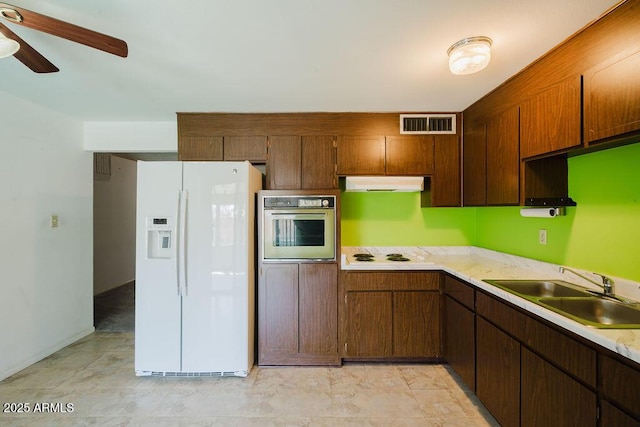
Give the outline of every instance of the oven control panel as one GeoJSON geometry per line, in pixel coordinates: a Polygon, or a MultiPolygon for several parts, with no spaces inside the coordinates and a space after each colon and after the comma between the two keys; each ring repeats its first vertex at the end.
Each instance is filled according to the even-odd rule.
{"type": "Polygon", "coordinates": [[[264,208],[270,209],[285,208],[326,208],[330,209],[335,207],[335,196],[269,196],[264,198],[264,208]]]}

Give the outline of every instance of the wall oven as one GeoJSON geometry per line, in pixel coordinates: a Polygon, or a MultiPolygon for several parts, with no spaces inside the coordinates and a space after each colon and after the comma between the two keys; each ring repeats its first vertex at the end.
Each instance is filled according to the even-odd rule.
{"type": "Polygon", "coordinates": [[[301,195],[286,194],[280,195],[266,192],[259,197],[260,219],[260,250],[261,261],[278,261],[309,260],[328,261],[336,259],[336,195],[313,195],[309,194],[301,195]]]}

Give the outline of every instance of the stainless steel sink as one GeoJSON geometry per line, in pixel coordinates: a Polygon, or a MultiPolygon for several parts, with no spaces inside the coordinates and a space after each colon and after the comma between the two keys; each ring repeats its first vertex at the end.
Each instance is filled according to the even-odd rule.
{"type": "Polygon", "coordinates": [[[526,296],[538,298],[547,297],[583,297],[587,296],[586,291],[570,283],[559,280],[484,280],[486,282],[501,288],[507,291],[526,296]]]}
{"type": "Polygon", "coordinates": [[[554,311],[574,319],[582,323],[597,327],[622,328],[640,328],[640,307],[638,304],[630,305],[598,297],[583,297],[581,298],[540,298],[538,302],[554,311]]]}

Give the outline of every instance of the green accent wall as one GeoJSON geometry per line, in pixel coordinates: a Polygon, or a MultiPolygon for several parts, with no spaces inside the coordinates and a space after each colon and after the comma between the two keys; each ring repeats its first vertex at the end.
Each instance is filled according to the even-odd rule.
{"type": "Polygon", "coordinates": [[[342,192],[341,197],[341,244],[345,246],[403,246],[436,245],[472,245],[475,237],[475,209],[451,208],[420,208],[420,193],[352,192],[342,192]]]}
{"type": "Polygon", "coordinates": [[[567,209],[567,216],[550,219],[524,218],[518,215],[519,208],[479,208],[477,215],[477,232],[476,245],[550,262],[572,266],[640,282],[640,144],[634,144],[569,158],[569,195],[576,201],[578,206],[567,209]],[[546,229],[548,233],[548,245],[538,244],[538,229],[546,229]]]}
{"type": "Polygon", "coordinates": [[[573,267],[587,269],[614,276],[640,281],[640,143],[625,146],[569,158],[569,194],[579,206],[567,208],[566,216],[548,219],[520,217],[520,207],[453,208],[420,208],[419,195],[414,193],[342,193],[342,245],[390,245],[472,245],[573,267]],[[538,232],[541,228],[547,230],[547,245],[538,244],[538,232]]]}

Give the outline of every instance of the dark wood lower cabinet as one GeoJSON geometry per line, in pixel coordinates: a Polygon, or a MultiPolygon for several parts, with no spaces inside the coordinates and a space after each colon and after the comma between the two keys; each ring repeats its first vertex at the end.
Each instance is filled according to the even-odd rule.
{"type": "MultiPolygon", "coordinates": [[[[606,401],[602,400],[600,408],[600,427],[636,427],[640,426],[640,421],[630,416],[606,401]]],[[[636,400],[638,397],[636,394],[636,400]]]]}
{"type": "Polygon", "coordinates": [[[520,426],[520,343],[482,318],[478,317],[476,325],[476,394],[498,422],[504,427],[520,426]]]}
{"type": "Polygon", "coordinates": [[[523,347],[521,357],[522,370],[521,375],[521,427],[536,426],[581,426],[596,426],[597,420],[597,407],[596,394],[527,349],[523,347]]]}
{"type": "Polygon", "coordinates": [[[390,357],[392,353],[393,334],[392,323],[393,315],[392,296],[392,292],[349,292],[346,297],[346,314],[348,321],[345,343],[344,355],[348,357],[390,357]]]}
{"type": "Polygon", "coordinates": [[[264,265],[261,269],[258,290],[258,307],[259,318],[258,327],[259,345],[258,364],[271,364],[286,360],[289,356],[297,354],[298,348],[298,264],[283,264],[264,265]]]}
{"type": "Polygon", "coordinates": [[[444,300],[443,333],[443,354],[448,363],[467,385],[471,390],[475,391],[475,373],[476,369],[475,350],[476,345],[475,336],[475,313],[447,295],[446,294],[444,300]]]}
{"type": "Polygon", "coordinates": [[[421,357],[438,355],[440,347],[440,329],[437,315],[439,311],[439,294],[435,292],[407,291],[393,292],[393,355],[400,357],[421,357]]]}
{"type": "Polygon", "coordinates": [[[333,263],[274,263],[261,265],[258,286],[258,365],[339,365],[337,329],[337,265],[333,263]]]}
{"type": "Polygon", "coordinates": [[[441,343],[439,274],[432,272],[382,272],[360,271],[340,274],[343,302],[341,336],[343,359],[367,359],[422,360],[439,358],[441,343]]]}

